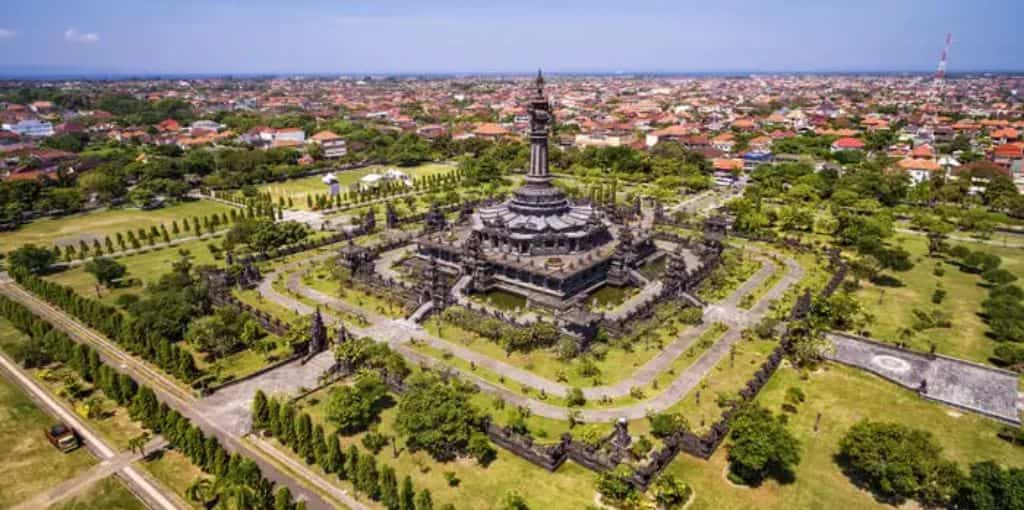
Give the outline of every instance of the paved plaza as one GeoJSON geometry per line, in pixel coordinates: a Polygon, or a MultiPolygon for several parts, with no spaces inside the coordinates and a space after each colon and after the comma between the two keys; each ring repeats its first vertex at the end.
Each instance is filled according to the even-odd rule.
{"type": "Polygon", "coordinates": [[[826,355],[829,359],[868,371],[909,389],[920,392],[922,397],[988,416],[1015,425],[1021,425],[1018,409],[1017,377],[1014,373],[961,360],[935,355],[916,353],[863,338],[841,333],[829,333],[828,337],[835,347],[834,352],[826,355]]]}

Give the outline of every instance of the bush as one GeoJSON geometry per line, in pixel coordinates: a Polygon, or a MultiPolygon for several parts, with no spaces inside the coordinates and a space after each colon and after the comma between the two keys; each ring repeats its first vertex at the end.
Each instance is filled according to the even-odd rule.
{"type": "Polygon", "coordinates": [[[1016,343],[1002,343],[994,349],[994,360],[999,364],[1005,366],[1016,365],[1024,363],[1024,345],[1016,343]]]}
{"type": "Polygon", "coordinates": [[[473,456],[480,465],[485,466],[489,465],[496,458],[497,452],[492,446],[490,441],[486,435],[482,433],[474,433],[470,438],[467,450],[468,453],[473,456]]]}
{"type": "Polygon", "coordinates": [[[638,459],[643,459],[652,450],[654,445],[646,435],[642,435],[631,445],[630,449],[631,453],[638,459]]]}
{"type": "Polygon", "coordinates": [[[659,413],[648,416],[651,428],[651,434],[657,438],[662,439],[689,429],[688,421],[681,414],[675,413],[659,413]]]}
{"type": "Polygon", "coordinates": [[[701,308],[693,307],[685,307],[679,314],[679,319],[685,324],[694,325],[702,323],[703,311],[701,308]]]}
{"type": "Polygon", "coordinates": [[[632,475],[631,469],[626,464],[620,464],[615,469],[604,472],[599,475],[597,481],[597,489],[603,498],[611,502],[626,505],[635,504],[639,499],[639,495],[636,488],[629,480],[632,475]]]}
{"type": "Polygon", "coordinates": [[[993,285],[1005,285],[1013,282],[1017,280],[1017,277],[1012,273],[1004,269],[991,269],[982,273],[982,278],[986,281],[993,285]]]}
{"type": "Polygon", "coordinates": [[[944,289],[936,289],[933,293],[931,297],[931,302],[934,304],[941,304],[946,297],[947,293],[944,289]]]}
{"type": "Polygon", "coordinates": [[[662,473],[654,482],[652,486],[653,497],[659,509],[669,510],[673,510],[681,508],[689,501],[692,496],[692,490],[689,486],[675,478],[673,475],[662,473]]]}
{"type": "Polygon", "coordinates": [[[568,407],[576,407],[581,406],[585,404],[586,400],[583,393],[581,389],[577,387],[573,387],[568,390],[565,400],[568,407]]]}
{"type": "Polygon", "coordinates": [[[367,449],[375,454],[379,453],[390,441],[390,437],[375,430],[366,433],[363,437],[361,442],[367,449]]]}

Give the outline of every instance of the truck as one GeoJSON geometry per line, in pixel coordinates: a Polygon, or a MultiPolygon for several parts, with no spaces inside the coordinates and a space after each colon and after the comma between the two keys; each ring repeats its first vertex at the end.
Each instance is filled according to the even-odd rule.
{"type": "Polygon", "coordinates": [[[74,450],[81,445],[80,439],[77,433],[73,428],[69,427],[63,423],[58,423],[46,429],[46,437],[53,446],[59,450],[66,453],[74,450]]]}

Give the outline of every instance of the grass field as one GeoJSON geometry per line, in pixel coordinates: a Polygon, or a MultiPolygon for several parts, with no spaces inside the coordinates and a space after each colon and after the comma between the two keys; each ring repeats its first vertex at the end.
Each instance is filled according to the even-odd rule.
{"type": "Polygon", "coordinates": [[[110,476],[98,482],[87,491],[64,503],[56,506],[54,510],[146,510],[147,506],[135,497],[116,476],[110,476]]]}
{"type": "MultiPolygon", "coordinates": [[[[84,447],[67,454],[61,453],[50,444],[44,435],[44,430],[56,421],[38,408],[29,397],[5,377],[0,377],[0,441],[4,446],[0,451],[0,502],[0,508],[7,508],[63,481],[75,477],[97,462],[84,447]]],[[[6,322],[0,321],[0,340],[6,346],[18,341],[16,337],[22,335],[6,322]]]]}
{"type": "MultiPolygon", "coordinates": [[[[108,304],[113,304],[118,296],[125,294],[140,294],[145,284],[152,283],[171,270],[172,264],[180,258],[179,250],[187,250],[190,254],[193,265],[207,265],[218,263],[209,248],[210,243],[220,243],[220,239],[202,241],[198,240],[186,242],[168,249],[158,250],[118,258],[117,261],[127,267],[126,278],[138,280],[142,285],[128,286],[112,289],[100,288],[100,299],[108,304]]],[[[94,276],[86,272],[83,266],[78,266],[45,277],[58,283],[74,288],[78,293],[92,298],[96,298],[96,280],[94,276]]]]}
{"type": "Polygon", "coordinates": [[[28,243],[33,243],[45,247],[51,247],[56,243],[70,241],[77,245],[79,239],[85,238],[90,244],[93,237],[113,236],[118,232],[124,232],[166,224],[169,230],[172,220],[179,220],[179,225],[184,218],[196,216],[202,217],[212,213],[227,213],[231,207],[211,201],[189,201],[154,210],[128,209],[112,209],[73,215],[55,219],[41,219],[22,226],[17,230],[0,233],[0,253],[5,253],[28,243]]]}
{"type": "MultiPolygon", "coordinates": [[[[731,509],[846,509],[895,508],[875,501],[871,495],[854,486],[833,461],[840,439],[850,426],[862,419],[897,422],[932,432],[948,457],[960,463],[965,469],[967,463],[990,459],[1012,466],[1024,466],[1024,448],[1013,447],[994,436],[1000,424],[971,414],[961,414],[948,407],[922,400],[917,395],[878,378],[847,367],[829,364],[803,380],[795,369],[781,368],[759,395],[758,402],[778,413],[787,388],[795,385],[805,392],[807,399],[789,419],[790,427],[802,444],[802,461],[796,470],[796,482],[783,486],[771,480],[754,489],[733,486],[725,481],[727,443],[707,462],[682,454],[666,470],[693,486],[696,495],[692,510],[731,509]],[[821,416],[819,432],[813,430],[818,412],[821,416]]],[[[918,508],[911,503],[905,508],[918,508]]]]}
{"type": "MultiPolygon", "coordinates": [[[[913,324],[913,309],[928,311],[938,308],[949,312],[953,327],[928,329],[914,334],[907,342],[911,348],[927,352],[934,341],[938,353],[979,362],[987,363],[997,342],[986,337],[987,326],[978,315],[981,303],[988,296],[988,290],[978,284],[983,280],[977,275],[963,272],[954,265],[943,262],[944,276],[936,276],[933,272],[939,259],[927,257],[927,241],[923,236],[897,235],[894,242],[911,252],[914,268],[905,272],[884,272],[893,281],[885,286],[863,281],[856,295],[867,311],[873,315],[868,327],[868,334],[880,340],[894,342],[900,340],[900,330],[913,324]],[[948,293],[941,305],[934,305],[931,301],[932,292],[940,285],[948,293]]],[[[951,244],[962,244],[973,250],[980,250],[1000,256],[1003,260],[1002,267],[1024,279],[1024,250],[971,243],[955,242],[951,244]]]]}
{"type": "Polygon", "coordinates": [[[165,486],[172,490],[194,509],[199,510],[203,508],[201,504],[191,501],[185,494],[187,489],[194,481],[210,477],[197,467],[185,456],[174,450],[165,450],[155,455],[153,459],[137,464],[151,474],[165,486]]]}
{"type": "MultiPolygon", "coordinates": [[[[293,201],[293,207],[297,209],[307,209],[306,196],[311,195],[324,194],[328,192],[327,186],[322,182],[322,174],[280,182],[266,184],[259,187],[259,191],[270,194],[275,205],[281,197],[286,200],[290,197],[293,201]]],[[[343,190],[363,177],[371,173],[383,173],[394,166],[378,165],[359,169],[343,171],[335,173],[343,190]]],[[[452,171],[455,167],[451,165],[438,163],[429,163],[408,168],[396,168],[411,177],[416,178],[444,173],[452,171]]]]}

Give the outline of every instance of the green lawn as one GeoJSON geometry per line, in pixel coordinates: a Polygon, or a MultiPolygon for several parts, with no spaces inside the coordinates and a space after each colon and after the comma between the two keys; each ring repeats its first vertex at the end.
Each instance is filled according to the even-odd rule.
{"type": "MultiPolygon", "coordinates": [[[[193,265],[214,264],[218,263],[208,246],[213,243],[220,244],[219,240],[197,240],[186,242],[170,248],[146,252],[118,258],[117,261],[127,267],[126,278],[138,280],[142,284],[152,283],[171,270],[172,264],[180,258],[179,254],[180,250],[187,250],[190,254],[193,265]]],[[[78,266],[45,277],[59,283],[74,288],[78,293],[90,297],[96,298],[96,281],[93,275],[86,272],[83,266],[78,266]]],[[[100,300],[112,305],[118,296],[125,294],[142,294],[142,285],[136,285],[112,289],[100,288],[100,300]]]]}
{"type": "MultiPolygon", "coordinates": [[[[4,377],[0,377],[0,441],[4,446],[0,451],[0,478],[3,482],[0,491],[0,508],[7,508],[55,485],[79,475],[95,464],[95,460],[84,447],[66,454],[57,450],[49,443],[44,434],[45,429],[57,421],[40,409],[35,404],[21,389],[4,377]]],[[[6,347],[22,335],[6,322],[0,321],[0,339],[6,347]]]]}
{"type": "Polygon", "coordinates": [[[45,247],[52,247],[55,243],[71,241],[77,246],[79,239],[85,238],[91,245],[92,237],[99,236],[102,243],[102,237],[120,232],[124,233],[163,224],[170,230],[172,220],[178,220],[180,225],[183,219],[195,216],[203,217],[212,213],[227,213],[231,207],[216,202],[208,201],[189,201],[154,210],[145,210],[130,208],[104,210],[73,215],[55,219],[41,219],[22,226],[18,229],[10,232],[0,233],[0,253],[11,251],[25,244],[32,243],[45,247]]]}
{"type": "Polygon", "coordinates": [[[697,496],[690,509],[831,509],[894,508],[875,501],[870,494],[855,487],[833,461],[839,440],[849,427],[862,418],[901,423],[932,432],[949,457],[966,467],[966,463],[993,458],[1006,465],[1024,466],[1024,448],[1013,447],[994,436],[1001,426],[996,422],[920,399],[916,394],[858,370],[829,363],[804,380],[796,370],[781,367],[759,396],[757,401],[778,413],[787,388],[792,386],[801,387],[808,399],[789,420],[791,429],[802,443],[802,461],[796,471],[795,483],[783,485],[770,481],[755,489],[732,486],[724,478],[728,445],[723,445],[708,462],[682,454],[669,466],[668,471],[694,487],[697,496]],[[819,412],[821,416],[819,432],[814,432],[814,423],[819,412]]]}
{"type": "Polygon", "coordinates": [[[98,482],[85,492],[57,506],[54,510],[146,510],[147,506],[133,495],[116,476],[111,476],[98,482]]]}
{"type": "MultiPolygon", "coordinates": [[[[322,180],[322,174],[307,177],[279,182],[270,183],[259,186],[259,191],[265,193],[269,192],[275,205],[282,196],[286,200],[290,197],[293,201],[293,207],[297,209],[307,209],[306,196],[311,195],[326,194],[329,190],[322,180]]],[[[382,173],[395,166],[375,165],[366,168],[336,172],[335,174],[343,190],[363,177],[371,173],[382,173]]],[[[454,170],[454,166],[440,163],[429,163],[409,168],[397,168],[401,171],[414,178],[445,173],[454,170]]]]}
{"type": "MultiPolygon", "coordinates": [[[[895,342],[900,340],[900,330],[913,324],[913,309],[928,311],[939,308],[948,312],[952,321],[952,327],[928,329],[914,334],[907,342],[911,348],[921,351],[928,351],[933,341],[939,353],[987,364],[996,343],[985,336],[988,328],[978,315],[981,302],[988,296],[988,290],[978,284],[983,280],[977,275],[963,272],[951,263],[942,263],[944,276],[936,276],[933,271],[940,260],[927,257],[927,239],[921,236],[897,235],[894,242],[912,253],[913,268],[905,272],[885,272],[897,285],[877,285],[863,280],[861,289],[856,292],[860,302],[873,317],[868,326],[868,333],[879,340],[895,342]],[[940,306],[931,302],[931,295],[940,284],[948,294],[940,306]]],[[[1002,267],[1024,279],[1024,250],[991,246],[975,243],[951,243],[962,244],[973,250],[981,250],[1003,257],[1002,267]]]]}

